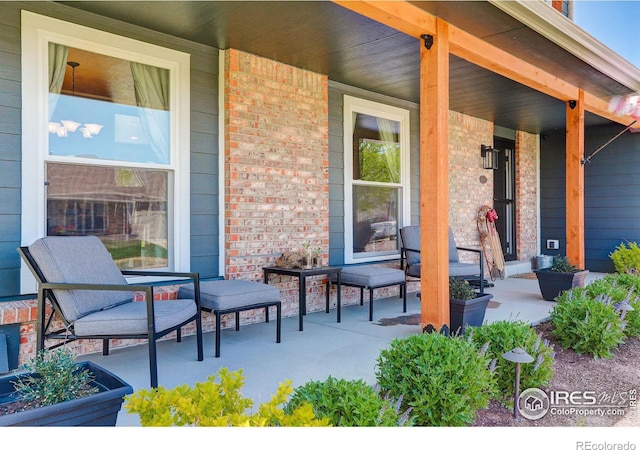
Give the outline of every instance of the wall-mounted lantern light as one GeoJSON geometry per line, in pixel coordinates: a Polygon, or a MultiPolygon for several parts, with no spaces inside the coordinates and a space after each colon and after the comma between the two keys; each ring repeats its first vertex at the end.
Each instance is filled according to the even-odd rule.
{"type": "Polygon", "coordinates": [[[488,169],[497,170],[498,168],[498,151],[492,147],[487,145],[481,144],[481,154],[483,166],[484,169],[488,169]]]}

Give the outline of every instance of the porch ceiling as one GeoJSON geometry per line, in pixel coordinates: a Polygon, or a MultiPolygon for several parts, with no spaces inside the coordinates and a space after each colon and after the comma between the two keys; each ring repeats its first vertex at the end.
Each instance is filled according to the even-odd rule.
{"type": "MultiPolygon", "coordinates": [[[[116,1],[61,1],[65,5],[221,49],[233,48],[327,75],[332,80],[412,102],[419,103],[419,46],[422,42],[328,1],[166,1],[160,2],[116,1]]],[[[485,1],[435,1],[431,2],[414,2],[415,5],[484,40],[605,99],[616,94],[627,94],[629,90],[485,1]]],[[[491,121],[499,126],[536,133],[542,133],[565,128],[565,106],[562,102],[451,55],[450,60],[450,106],[452,110],[491,121]]],[[[611,123],[606,119],[587,112],[584,125],[590,126],[611,123]]]]}

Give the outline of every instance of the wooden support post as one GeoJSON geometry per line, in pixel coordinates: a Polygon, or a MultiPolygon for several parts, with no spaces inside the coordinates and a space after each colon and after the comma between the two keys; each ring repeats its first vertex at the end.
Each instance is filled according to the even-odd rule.
{"type": "Polygon", "coordinates": [[[449,159],[449,54],[448,23],[437,18],[436,26],[437,32],[428,50],[427,45],[432,39],[425,38],[421,46],[420,61],[420,214],[421,240],[421,322],[423,330],[428,324],[439,330],[444,323],[449,327],[448,263],[448,225],[449,203],[448,187],[449,159]]]}
{"type": "Polygon", "coordinates": [[[566,239],[567,243],[566,254],[572,264],[578,265],[581,269],[585,269],[584,220],[584,167],[582,163],[584,156],[584,91],[579,90],[579,98],[575,101],[567,102],[566,111],[567,130],[566,135],[566,239]]]}

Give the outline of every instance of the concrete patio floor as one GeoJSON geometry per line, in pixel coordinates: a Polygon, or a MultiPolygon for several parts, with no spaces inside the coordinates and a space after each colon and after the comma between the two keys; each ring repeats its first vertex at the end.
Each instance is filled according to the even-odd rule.
{"type": "MultiPolygon", "coordinates": [[[[223,367],[233,370],[242,369],[246,383],[242,393],[253,400],[255,406],[270,399],[281,381],[291,380],[294,387],[311,380],[324,380],[330,375],[337,378],[362,379],[371,385],[375,384],[375,364],[381,350],[387,347],[393,339],[420,333],[420,303],[416,293],[409,293],[407,313],[402,313],[401,298],[376,299],[374,305],[374,322],[368,322],[368,304],[343,307],[341,323],[336,323],[336,311],[308,313],[304,319],[304,331],[298,331],[298,316],[282,318],[282,337],[280,345],[275,343],[275,321],[242,326],[239,331],[227,329],[222,331],[220,359],[214,357],[214,332],[204,333],[204,361],[197,362],[194,336],[186,336],[180,344],[173,340],[158,342],[158,363],[159,383],[167,387],[204,381],[223,367]]],[[[520,320],[535,324],[547,319],[554,303],[542,299],[536,278],[508,277],[494,282],[495,286],[486,290],[494,296],[486,312],[485,321],[489,323],[498,320],[520,320]]],[[[113,350],[109,356],[94,354],[82,356],[78,360],[90,360],[113,372],[137,389],[149,388],[148,353],[146,344],[134,347],[113,350]]],[[[139,426],[138,416],[125,413],[124,408],[119,415],[117,426],[139,426]]],[[[591,280],[601,274],[590,274],[591,280]]]]}
{"type": "MultiPolygon", "coordinates": [[[[214,358],[214,333],[204,333],[205,360],[197,362],[194,337],[184,337],[182,344],[172,341],[160,342],[158,346],[159,383],[167,387],[204,381],[224,366],[232,370],[242,369],[247,380],[241,394],[254,400],[254,407],[269,399],[283,380],[291,380],[294,387],[311,380],[324,380],[330,375],[337,378],[360,379],[375,385],[375,364],[381,350],[388,347],[391,340],[420,332],[420,325],[406,324],[421,311],[419,301],[414,292],[409,296],[407,313],[403,315],[401,300],[397,298],[375,299],[374,322],[368,322],[368,305],[343,307],[341,324],[336,323],[336,311],[311,313],[304,318],[304,331],[298,331],[298,316],[282,319],[282,343],[275,344],[275,322],[242,326],[239,332],[229,328],[222,332],[221,358],[214,358]]],[[[240,442],[280,450],[297,449],[303,446],[321,447],[342,446],[356,438],[358,443],[372,449],[388,449],[404,443],[450,442],[455,448],[510,449],[529,441],[537,448],[546,445],[550,448],[605,448],[592,446],[602,442],[638,443],[632,427],[581,427],[542,429],[535,427],[448,427],[380,428],[301,428],[199,429],[185,435],[186,429],[141,428],[137,415],[127,414],[124,408],[119,413],[116,430],[86,430],[85,435],[93,440],[92,447],[108,450],[118,443],[125,445],[141,438],[155,448],[173,448],[184,444],[185,438],[200,437],[213,440],[213,445],[236,445],[240,442]]],[[[522,320],[534,324],[547,319],[555,302],[543,301],[536,278],[509,277],[495,282],[495,286],[487,290],[495,297],[486,312],[485,321],[522,320]]],[[[126,380],[135,390],[149,388],[148,358],[147,345],[113,351],[107,358],[98,353],[78,358],[96,362],[126,380]]],[[[588,282],[605,274],[589,273],[588,282]]],[[[50,439],[52,429],[48,429],[46,434],[50,439]]]]}

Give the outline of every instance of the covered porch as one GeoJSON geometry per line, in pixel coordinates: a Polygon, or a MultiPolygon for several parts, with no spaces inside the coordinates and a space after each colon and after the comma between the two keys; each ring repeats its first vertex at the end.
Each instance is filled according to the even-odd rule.
{"type": "MultiPolygon", "coordinates": [[[[243,395],[252,399],[256,405],[269,400],[281,381],[291,380],[293,388],[312,380],[323,381],[329,376],[353,380],[362,379],[371,385],[375,384],[375,364],[381,350],[388,347],[393,339],[420,333],[420,321],[421,305],[416,292],[408,294],[407,313],[402,313],[402,299],[396,296],[375,300],[376,316],[373,322],[368,321],[366,297],[364,306],[352,305],[342,308],[342,322],[337,324],[335,308],[328,315],[323,311],[306,314],[304,331],[299,331],[297,316],[282,319],[282,342],[276,345],[274,338],[274,321],[241,326],[239,331],[229,328],[222,331],[220,358],[214,358],[214,332],[204,333],[204,361],[197,362],[191,341],[195,336],[184,337],[182,344],[171,340],[158,342],[158,369],[160,385],[170,388],[182,384],[192,385],[204,381],[223,367],[233,371],[241,369],[246,379],[243,395]]],[[[546,320],[555,302],[543,301],[536,278],[522,274],[494,281],[495,286],[486,290],[493,295],[485,316],[486,323],[503,320],[521,320],[534,325],[546,320]]],[[[89,360],[111,371],[133,386],[134,390],[149,388],[147,364],[147,348],[145,344],[112,351],[111,355],[92,354],[79,357],[81,361],[89,360]]],[[[126,413],[123,408],[119,414],[117,425],[125,427],[140,426],[137,417],[126,413]]],[[[601,277],[600,273],[590,273],[587,281],[601,277]]]]}

